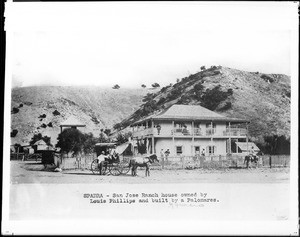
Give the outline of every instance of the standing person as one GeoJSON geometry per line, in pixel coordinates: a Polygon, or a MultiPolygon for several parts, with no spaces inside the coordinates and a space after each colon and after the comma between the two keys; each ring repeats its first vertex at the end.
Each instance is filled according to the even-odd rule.
{"type": "Polygon", "coordinates": [[[160,154],[161,158],[163,159],[165,154],[163,150],[164,149],[161,149],[160,154]]]}
{"type": "Polygon", "coordinates": [[[162,164],[162,168],[164,168],[164,156],[165,154],[163,149],[161,149],[160,153],[162,164]]]}
{"type": "Polygon", "coordinates": [[[160,134],[161,128],[160,124],[157,124],[156,126],[158,134],[159,136],[160,134]]]}
{"type": "Polygon", "coordinates": [[[205,149],[202,149],[200,159],[200,167],[203,167],[203,163],[205,159],[205,149]]]}
{"type": "Polygon", "coordinates": [[[165,152],[166,163],[167,161],[168,163],[168,157],[170,154],[170,152],[168,148],[165,152]]]}

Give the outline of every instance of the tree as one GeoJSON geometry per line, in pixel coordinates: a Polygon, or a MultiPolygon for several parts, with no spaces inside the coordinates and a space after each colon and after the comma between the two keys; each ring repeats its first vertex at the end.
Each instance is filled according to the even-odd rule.
{"type": "Polygon", "coordinates": [[[107,136],[109,136],[111,132],[111,129],[105,129],[104,132],[107,136]]]}
{"type": "Polygon", "coordinates": [[[111,88],[115,89],[119,89],[121,87],[117,84],[116,84],[111,88]]]}
{"type": "Polygon", "coordinates": [[[142,88],[146,88],[146,85],[144,84],[141,85],[142,88]]]}
{"type": "Polygon", "coordinates": [[[151,86],[154,88],[157,88],[161,86],[157,83],[153,83],[151,86]]]}
{"type": "Polygon", "coordinates": [[[101,131],[99,135],[98,142],[101,143],[105,143],[110,141],[110,139],[109,139],[107,134],[105,133],[103,129],[99,130],[101,131]]]}
{"type": "Polygon", "coordinates": [[[205,66],[201,66],[200,69],[201,71],[206,70],[206,67],[205,66]]]}
{"type": "Polygon", "coordinates": [[[95,145],[97,142],[96,137],[95,139],[92,133],[86,133],[88,134],[84,134],[83,151],[85,154],[89,154],[93,152],[95,147],[95,145]]]}
{"type": "Polygon", "coordinates": [[[46,136],[42,136],[42,134],[41,133],[35,134],[34,134],[29,143],[31,145],[35,145],[33,144],[40,140],[43,140],[47,145],[51,145],[50,140],[51,142],[51,137],[46,136]]]}
{"type": "Polygon", "coordinates": [[[57,138],[58,142],[56,145],[56,147],[62,148],[61,149],[62,152],[71,153],[74,155],[82,151],[83,150],[83,146],[86,138],[84,134],[77,129],[73,128],[67,128],[62,131],[57,138]]]}
{"type": "Polygon", "coordinates": [[[130,132],[128,132],[124,134],[122,133],[118,133],[117,137],[116,138],[117,144],[119,145],[127,142],[132,135],[132,133],[130,132]]]}

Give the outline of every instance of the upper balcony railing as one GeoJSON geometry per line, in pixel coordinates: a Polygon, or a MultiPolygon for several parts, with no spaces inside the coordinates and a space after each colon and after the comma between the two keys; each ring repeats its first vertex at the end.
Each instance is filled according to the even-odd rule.
{"type": "Polygon", "coordinates": [[[229,136],[246,136],[247,134],[247,130],[243,128],[234,128],[223,130],[219,130],[215,128],[208,128],[203,130],[199,128],[190,129],[184,128],[165,129],[163,128],[158,131],[157,128],[147,128],[145,129],[141,128],[133,131],[133,136],[138,137],[144,137],[153,135],[158,136],[192,136],[196,137],[213,136],[213,137],[220,136],[220,137],[224,136],[228,137],[229,136]]]}

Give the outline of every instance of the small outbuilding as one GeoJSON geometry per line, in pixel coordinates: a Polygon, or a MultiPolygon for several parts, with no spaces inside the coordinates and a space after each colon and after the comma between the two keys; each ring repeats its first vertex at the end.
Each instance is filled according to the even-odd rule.
{"type": "Polygon", "coordinates": [[[236,142],[236,144],[238,148],[238,153],[241,153],[247,155],[250,151],[252,148],[253,147],[255,153],[257,153],[261,150],[256,146],[256,144],[252,142],[236,142]]]}

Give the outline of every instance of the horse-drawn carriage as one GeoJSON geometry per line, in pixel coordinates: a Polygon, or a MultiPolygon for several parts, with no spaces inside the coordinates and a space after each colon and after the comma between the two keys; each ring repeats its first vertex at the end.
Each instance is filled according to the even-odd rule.
{"type": "Polygon", "coordinates": [[[152,155],[144,157],[136,157],[129,159],[120,159],[119,154],[115,152],[116,144],[114,143],[97,143],[95,147],[96,155],[97,153],[97,158],[92,161],[91,166],[91,170],[93,174],[97,174],[104,175],[108,173],[116,176],[122,174],[124,175],[128,173],[131,168],[133,176],[137,175],[137,167],[146,167],[146,176],[150,174],[149,167],[149,163],[152,163],[156,161],[159,162],[156,155],[152,155]],[[98,156],[99,158],[100,154],[104,154],[108,157],[103,161],[99,161],[98,156]]]}
{"type": "Polygon", "coordinates": [[[122,174],[126,174],[128,173],[130,169],[129,164],[129,160],[125,159],[120,160],[119,154],[115,153],[114,152],[116,145],[115,143],[97,143],[95,147],[97,158],[92,161],[91,166],[91,170],[93,174],[97,174],[104,175],[108,173],[113,175],[116,176],[122,174]],[[104,161],[99,161],[98,157],[100,154],[104,154],[107,158],[106,157],[104,161]]]}

